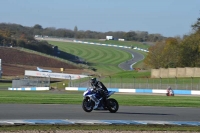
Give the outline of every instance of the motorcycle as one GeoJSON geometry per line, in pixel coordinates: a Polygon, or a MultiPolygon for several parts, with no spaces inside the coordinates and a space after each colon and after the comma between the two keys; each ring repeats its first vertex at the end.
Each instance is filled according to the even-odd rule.
{"type": "Polygon", "coordinates": [[[115,91],[108,91],[108,96],[107,94],[106,99],[104,99],[97,93],[96,93],[94,89],[90,88],[88,88],[83,94],[83,98],[82,107],[85,112],[91,112],[93,110],[108,110],[112,113],[116,113],[118,111],[119,105],[117,101],[113,98],[109,98],[111,95],[115,93],[115,91]],[[94,109],[95,105],[95,101],[98,99],[100,101],[96,109],[94,109]]]}
{"type": "Polygon", "coordinates": [[[167,96],[174,96],[174,91],[171,89],[167,89],[166,97],[167,96]]]}

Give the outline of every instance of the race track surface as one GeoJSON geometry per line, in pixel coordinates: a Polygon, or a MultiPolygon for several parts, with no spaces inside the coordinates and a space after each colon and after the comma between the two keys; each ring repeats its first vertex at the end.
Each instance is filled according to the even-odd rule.
{"type": "Polygon", "coordinates": [[[93,120],[141,120],[162,121],[200,121],[200,108],[195,108],[173,107],[162,107],[140,106],[120,106],[118,112],[116,113],[111,113],[108,111],[93,111],[89,113],[83,111],[81,105],[71,105],[65,104],[67,105],[55,104],[0,104],[0,120],[11,119],[72,119],[93,120]]]}
{"type": "Polygon", "coordinates": [[[139,61],[144,59],[144,56],[141,54],[137,52],[134,52],[134,51],[130,49],[120,48],[122,50],[127,52],[131,54],[133,58],[124,62],[120,63],[119,66],[121,68],[124,70],[132,70],[132,65],[133,65],[139,61]]]}

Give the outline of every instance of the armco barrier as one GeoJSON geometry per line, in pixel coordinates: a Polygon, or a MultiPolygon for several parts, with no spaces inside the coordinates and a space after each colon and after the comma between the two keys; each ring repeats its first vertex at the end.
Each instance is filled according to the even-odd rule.
{"type": "Polygon", "coordinates": [[[8,88],[8,90],[15,91],[40,91],[49,90],[49,87],[28,87],[26,88],[8,88]]]}
{"type": "MultiPolygon", "coordinates": [[[[166,94],[167,92],[167,90],[151,89],[147,88],[143,89],[131,89],[115,88],[108,88],[109,91],[114,91],[120,93],[138,93],[153,94],[166,94]]],[[[200,91],[192,90],[174,90],[174,94],[177,95],[200,95],[200,91]]],[[[88,88],[82,87],[66,87],[65,90],[74,91],[84,91],[88,88]]]]}
{"type": "MultiPolygon", "coordinates": [[[[109,46],[113,47],[126,48],[131,49],[131,47],[127,46],[123,46],[111,44],[104,44],[91,42],[87,42],[74,40],[73,42],[77,43],[86,44],[90,44],[104,46],[109,46]]],[[[149,52],[149,51],[144,49],[135,47],[136,48],[132,48],[138,50],[145,52],[149,52]]]]}

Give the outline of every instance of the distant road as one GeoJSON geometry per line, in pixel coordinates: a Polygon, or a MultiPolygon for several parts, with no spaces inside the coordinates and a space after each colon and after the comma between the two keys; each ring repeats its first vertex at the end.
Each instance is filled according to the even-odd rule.
{"type": "Polygon", "coordinates": [[[119,67],[123,69],[124,70],[132,70],[132,66],[139,61],[144,59],[144,56],[141,54],[137,52],[135,52],[130,49],[121,48],[121,50],[125,51],[131,54],[133,58],[120,64],[119,63],[119,67]]]}
{"type": "MultiPolygon", "coordinates": [[[[119,48],[122,50],[127,52],[131,54],[133,58],[124,62],[123,62],[118,65],[121,69],[126,70],[132,70],[132,66],[139,61],[143,60],[144,58],[145,57],[141,54],[137,52],[135,52],[130,49],[124,48],[119,48]]],[[[41,40],[53,41],[68,42],[74,42],[73,40],[75,39],[69,39],[55,38],[51,38],[47,37],[43,38],[39,37],[34,39],[41,40]]]]}

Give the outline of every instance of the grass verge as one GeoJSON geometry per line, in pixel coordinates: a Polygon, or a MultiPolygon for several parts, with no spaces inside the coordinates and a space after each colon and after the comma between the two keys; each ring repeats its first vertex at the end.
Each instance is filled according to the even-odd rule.
{"type": "Polygon", "coordinates": [[[99,126],[95,125],[21,125],[17,126],[1,126],[0,128],[0,132],[4,131],[9,132],[24,131],[22,132],[34,131],[37,133],[44,131],[47,132],[51,132],[64,131],[66,132],[72,130],[75,132],[79,130],[83,131],[81,132],[88,131],[93,132],[97,131],[101,132],[106,131],[114,132],[125,131],[152,131],[150,132],[156,131],[171,132],[169,131],[190,132],[199,132],[200,130],[200,128],[197,126],[183,126],[165,125],[97,125],[99,126]]]}
{"type": "MultiPolygon", "coordinates": [[[[38,92],[34,91],[33,92],[27,91],[0,91],[1,95],[0,99],[0,103],[4,103],[23,104],[78,104],[82,103],[82,96],[83,92],[77,91],[68,91],[60,90],[62,91],[55,90],[53,91],[42,91],[38,92]]],[[[111,97],[115,98],[119,103],[119,105],[130,106],[158,106],[179,107],[200,107],[199,96],[180,96],[168,97],[164,95],[166,94],[160,95],[147,95],[141,94],[143,95],[128,93],[130,94],[123,94],[117,93],[111,97]]]]}

